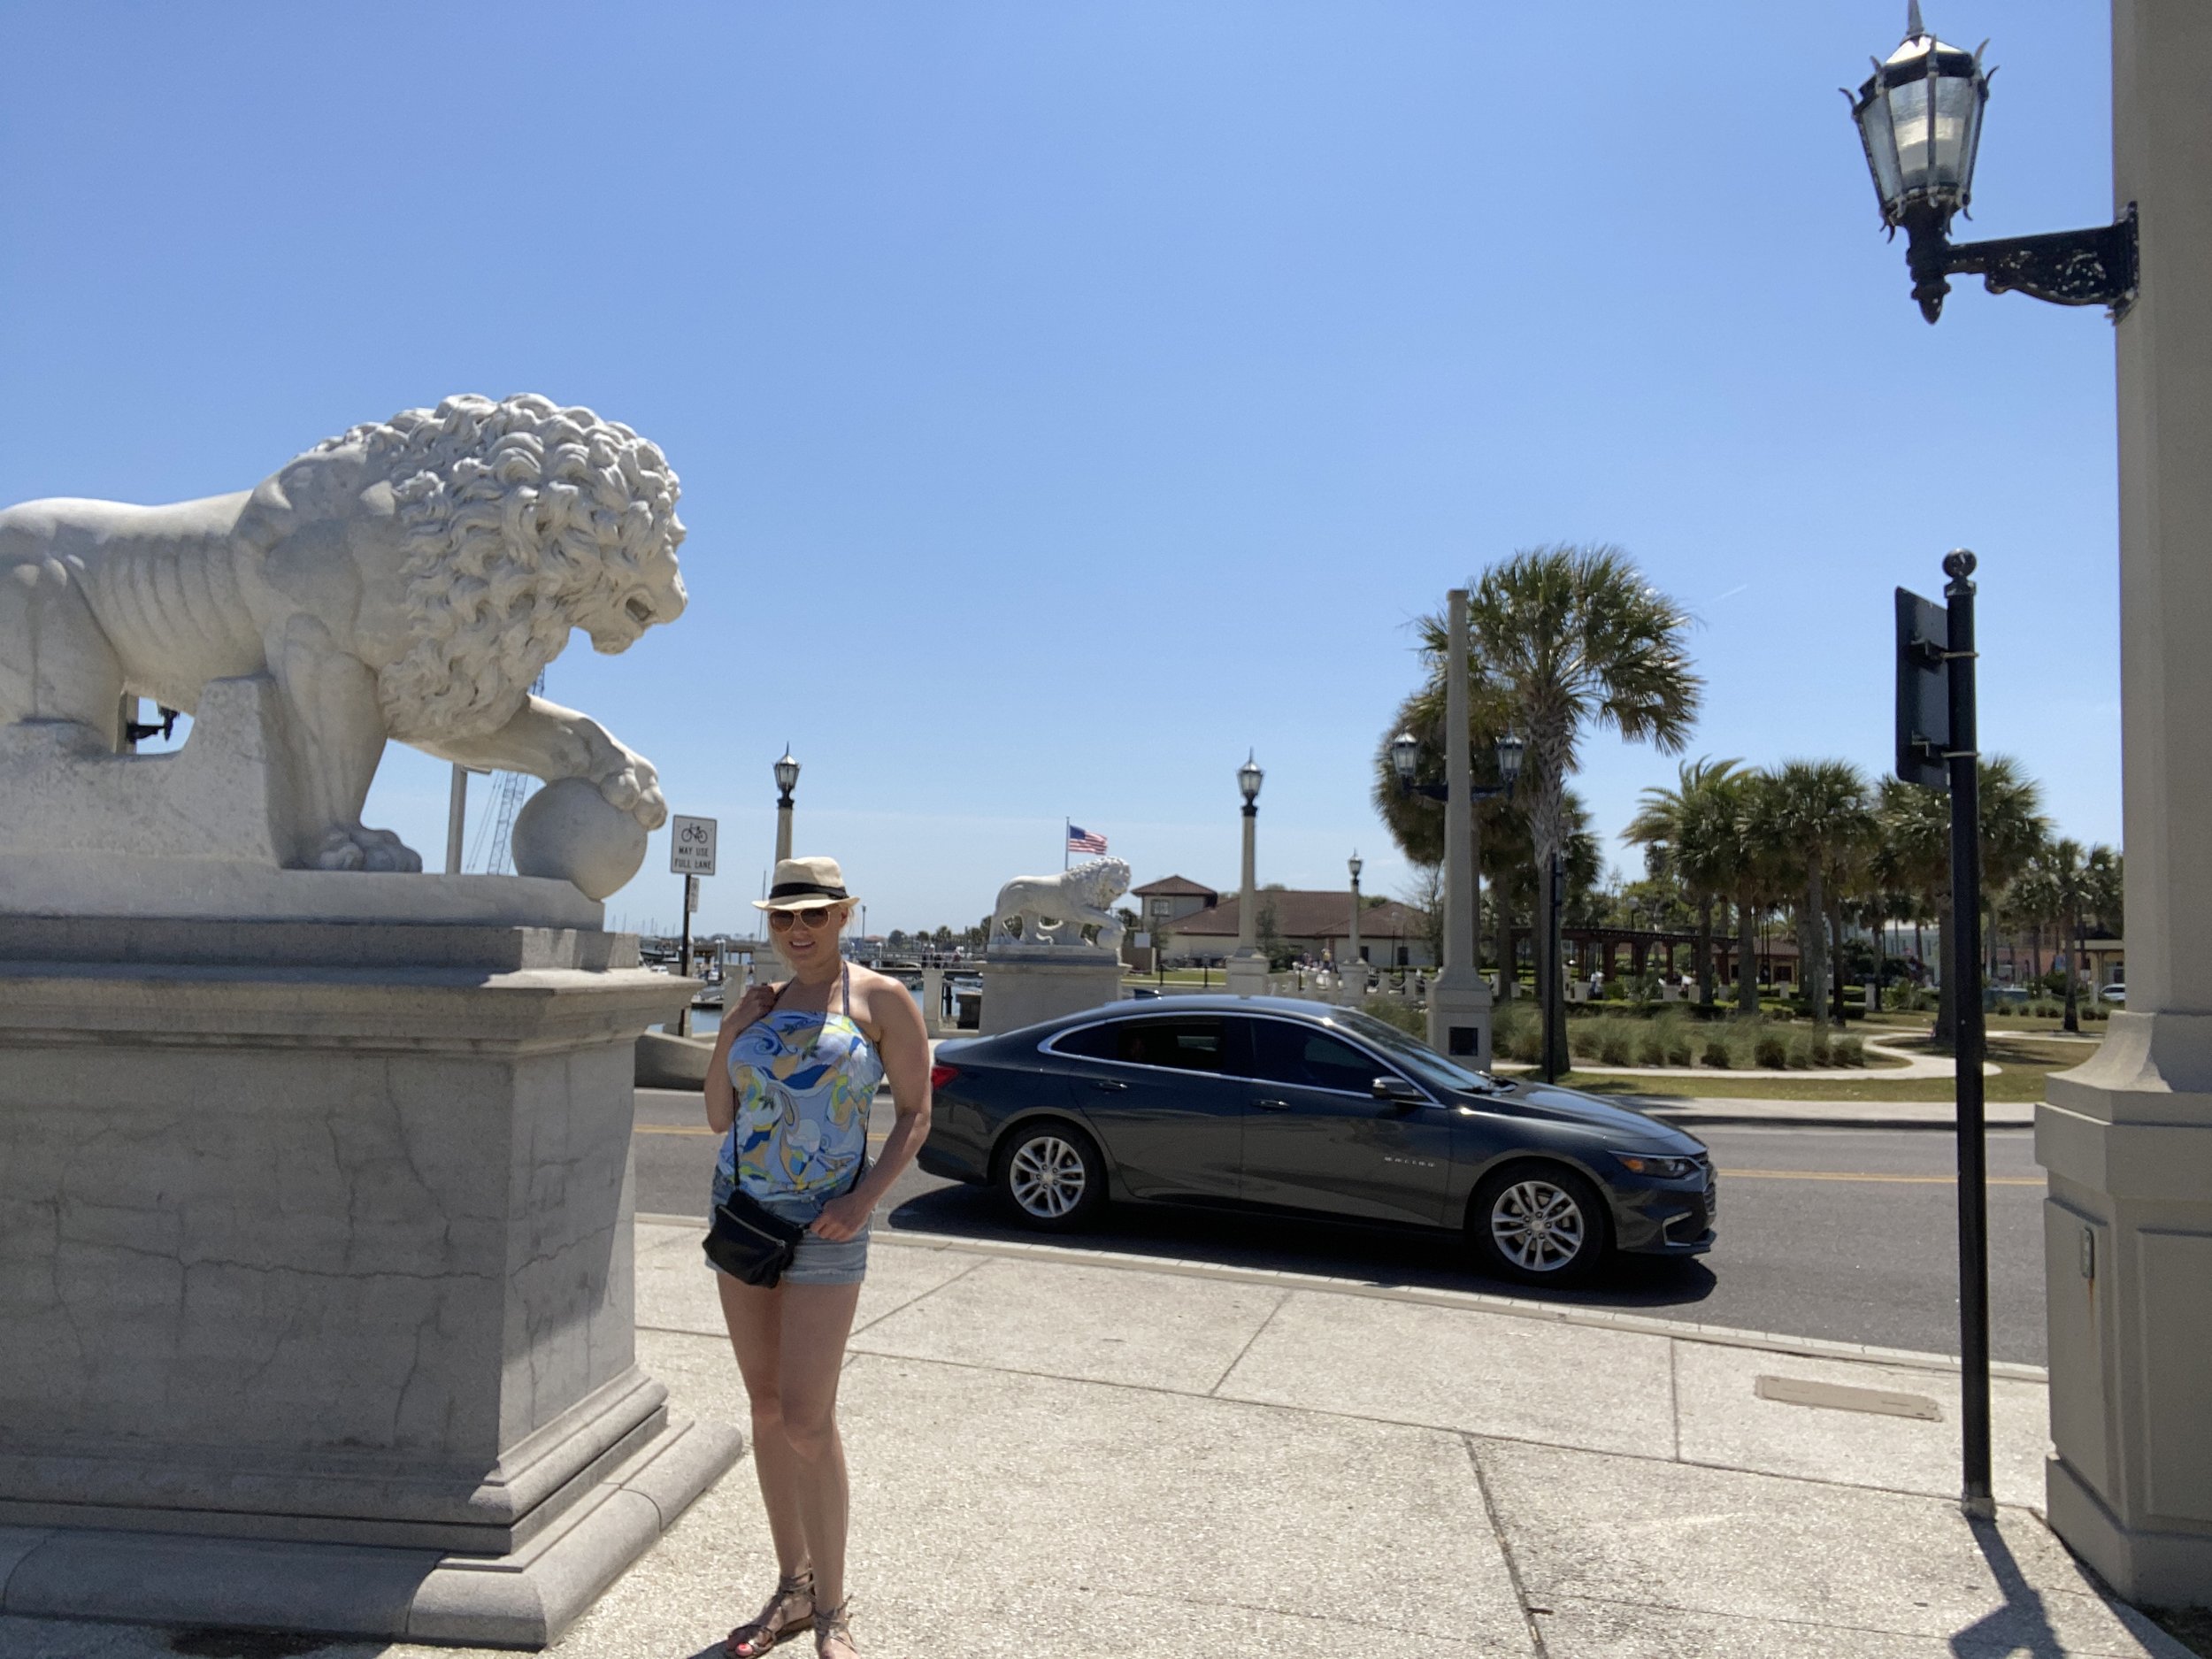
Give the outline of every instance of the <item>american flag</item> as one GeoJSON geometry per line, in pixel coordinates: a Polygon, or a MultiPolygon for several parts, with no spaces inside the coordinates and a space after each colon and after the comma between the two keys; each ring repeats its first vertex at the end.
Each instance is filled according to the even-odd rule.
{"type": "Polygon", "coordinates": [[[1093,833],[1069,823],[1067,826],[1067,849],[1071,852],[1102,854],[1108,850],[1108,841],[1104,835],[1093,833]]]}

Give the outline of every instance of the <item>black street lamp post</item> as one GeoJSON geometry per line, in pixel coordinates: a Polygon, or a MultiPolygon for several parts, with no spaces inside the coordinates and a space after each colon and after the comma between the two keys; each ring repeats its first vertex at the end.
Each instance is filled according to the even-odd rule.
{"type": "Polygon", "coordinates": [[[1922,22],[1919,0],[1910,0],[1906,37],[1887,59],[1879,59],[1855,96],[1845,88],[1888,230],[1905,229],[1914,296],[1929,324],[1938,320],[1951,274],[1980,274],[1992,294],[2015,290],[2061,305],[2108,305],[2116,319],[2136,295],[2138,273],[2136,210],[2133,204],[2109,227],[1954,244],[1948,234],[1953,215],[1969,208],[1982,119],[1993,72],[1982,69],[1982,48],[1970,53],[1933,37],[1922,22]]]}

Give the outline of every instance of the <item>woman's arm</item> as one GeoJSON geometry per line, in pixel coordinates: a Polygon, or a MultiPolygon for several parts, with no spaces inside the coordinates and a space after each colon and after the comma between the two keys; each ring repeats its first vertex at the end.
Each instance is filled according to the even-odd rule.
{"type": "Polygon", "coordinates": [[[728,1073],[727,1056],[735,1034],[761,1018],[774,1005],[774,987],[757,983],[747,989],[734,1008],[726,1010],[709,1062],[704,1084],[704,1102],[708,1127],[718,1133],[727,1132],[734,1118],[735,1101],[728,1073]]]}
{"type": "Polygon", "coordinates": [[[871,976],[867,1010],[879,1032],[872,1038],[882,1060],[897,1116],[881,1152],[853,1190],[826,1205],[810,1230],[828,1240],[836,1242],[856,1235],[874,1209],[917,1156],[929,1132],[931,1107],[931,1057],[926,1026],[918,1006],[904,985],[886,976],[871,976]]]}

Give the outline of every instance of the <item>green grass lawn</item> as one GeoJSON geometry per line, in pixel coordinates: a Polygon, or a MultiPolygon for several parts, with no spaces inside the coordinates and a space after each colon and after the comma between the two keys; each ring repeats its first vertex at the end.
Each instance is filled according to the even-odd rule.
{"type": "MultiPolygon", "coordinates": [[[[1732,1099],[1876,1102],[1943,1102],[1955,1098],[1955,1083],[1949,1079],[1883,1080],[1876,1071],[1847,1078],[1743,1078],[1716,1071],[1686,1071],[1658,1075],[1631,1077],[1571,1071],[1565,1085],[1594,1094],[1732,1099]]],[[[2037,1042],[2015,1033],[1991,1032],[1987,1045],[1989,1060],[2001,1067],[2001,1075],[1985,1077],[1985,1098],[1992,1102],[2033,1102],[2045,1099],[2045,1080],[2052,1071],[2067,1070],[2083,1063],[2093,1050],[2078,1045],[2037,1042]]],[[[1930,1046],[1925,1035],[1900,1033],[1891,1041],[1906,1051],[1926,1051],[1930,1046]]]]}

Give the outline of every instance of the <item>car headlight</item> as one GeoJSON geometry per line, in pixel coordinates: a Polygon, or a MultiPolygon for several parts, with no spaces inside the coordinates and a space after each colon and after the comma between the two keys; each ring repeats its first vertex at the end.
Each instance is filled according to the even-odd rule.
{"type": "Polygon", "coordinates": [[[1698,1161],[1692,1157],[1647,1153],[1610,1150],[1608,1155],[1631,1173],[1657,1179],[1678,1179],[1686,1178],[1696,1172],[1700,1166],[1698,1161]]]}

